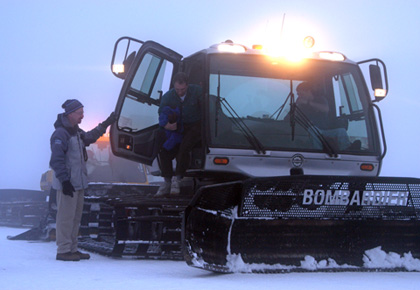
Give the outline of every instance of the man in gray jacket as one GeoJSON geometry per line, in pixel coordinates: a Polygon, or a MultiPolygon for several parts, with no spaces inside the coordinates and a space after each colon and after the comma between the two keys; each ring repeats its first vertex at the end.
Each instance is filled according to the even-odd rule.
{"type": "Polygon", "coordinates": [[[62,108],[66,111],[58,116],[54,124],[55,130],[50,139],[51,151],[50,167],[54,170],[52,187],[57,190],[56,244],[57,242],[57,252],[56,259],[64,261],[77,261],[90,258],[89,254],[80,252],[77,247],[78,233],[82,214],[84,199],[84,191],[88,186],[86,162],[87,160],[87,155],[85,147],[95,142],[98,138],[104,134],[108,126],[115,121],[114,112],[102,123],[89,132],[85,132],[79,128],[78,124],[80,124],[84,116],[83,106],[77,99],[71,99],[63,103],[62,108]]]}

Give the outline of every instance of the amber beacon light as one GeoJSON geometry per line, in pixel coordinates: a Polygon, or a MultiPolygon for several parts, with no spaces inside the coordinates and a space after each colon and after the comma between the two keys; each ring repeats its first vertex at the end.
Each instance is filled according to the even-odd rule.
{"type": "Polygon", "coordinates": [[[213,164],[220,165],[227,165],[229,163],[229,159],[225,157],[215,157],[213,161],[215,163],[213,164]]]}
{"type": "Polygon", "coordinates": [[[363,171],[373,171],[374,169],[374,165],[372,164],[364,163],[360,165],[360,169],[363,171]]]}

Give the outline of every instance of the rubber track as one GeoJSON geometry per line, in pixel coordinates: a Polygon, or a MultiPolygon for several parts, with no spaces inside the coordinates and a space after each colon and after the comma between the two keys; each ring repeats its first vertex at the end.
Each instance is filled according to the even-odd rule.
{"type": "Polygon", "coordinates": [[[288,269],[276,269],[254,270],[250,271],[252,272],[240,271],[234,272],[229,269],[225,266],[218,265],[214,265],[210,266],[206,265],[203,268],[190,265],[193,267],[210,271],[217,273],[227,273],[225,274],[234,273],[244,273],[267,274],[278,274],[301,273],[333,273],[356,272],[416,272],[414,271],[410,271],[405,268],[401,267],[391,268],[373,268],[355,267],[323,268],[316,269],[314,270],[297,267],[288,269]]]}

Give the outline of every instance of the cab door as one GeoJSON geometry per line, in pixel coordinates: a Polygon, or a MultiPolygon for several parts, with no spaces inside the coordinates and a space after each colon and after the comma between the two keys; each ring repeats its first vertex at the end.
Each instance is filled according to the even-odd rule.
{"type": "Polygon", "coordinates": [[[182,56],[175,52],[159,44],[152,41],[143,42],[139,41],[142,45],[137,52],[128,65],[129,69],[124,75],[124,82],[116,107],[115,111],[118,117],[117,121],[111,126],[110,135],[111,145],[114,155],[138,162],[148,165],[152,165],[154,159],[158,154],[160,147],[164,140],[164,131],[158,127],[158,110],[161,96],[171,87],[171,81],[173,74],[177,72],[179,68],[182,56]]]}

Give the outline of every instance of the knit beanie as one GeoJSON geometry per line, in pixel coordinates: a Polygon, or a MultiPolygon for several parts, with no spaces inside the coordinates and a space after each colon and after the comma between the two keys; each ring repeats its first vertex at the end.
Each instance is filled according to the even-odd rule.
{"type": "Polygon", "coordinates": [[[62,107],[65,111],[65,113],[63,114],[67,115],[83,107],[82,103],[75,99],[68,99],[70,100],[66,100],[62,105],[62,107]]]}

